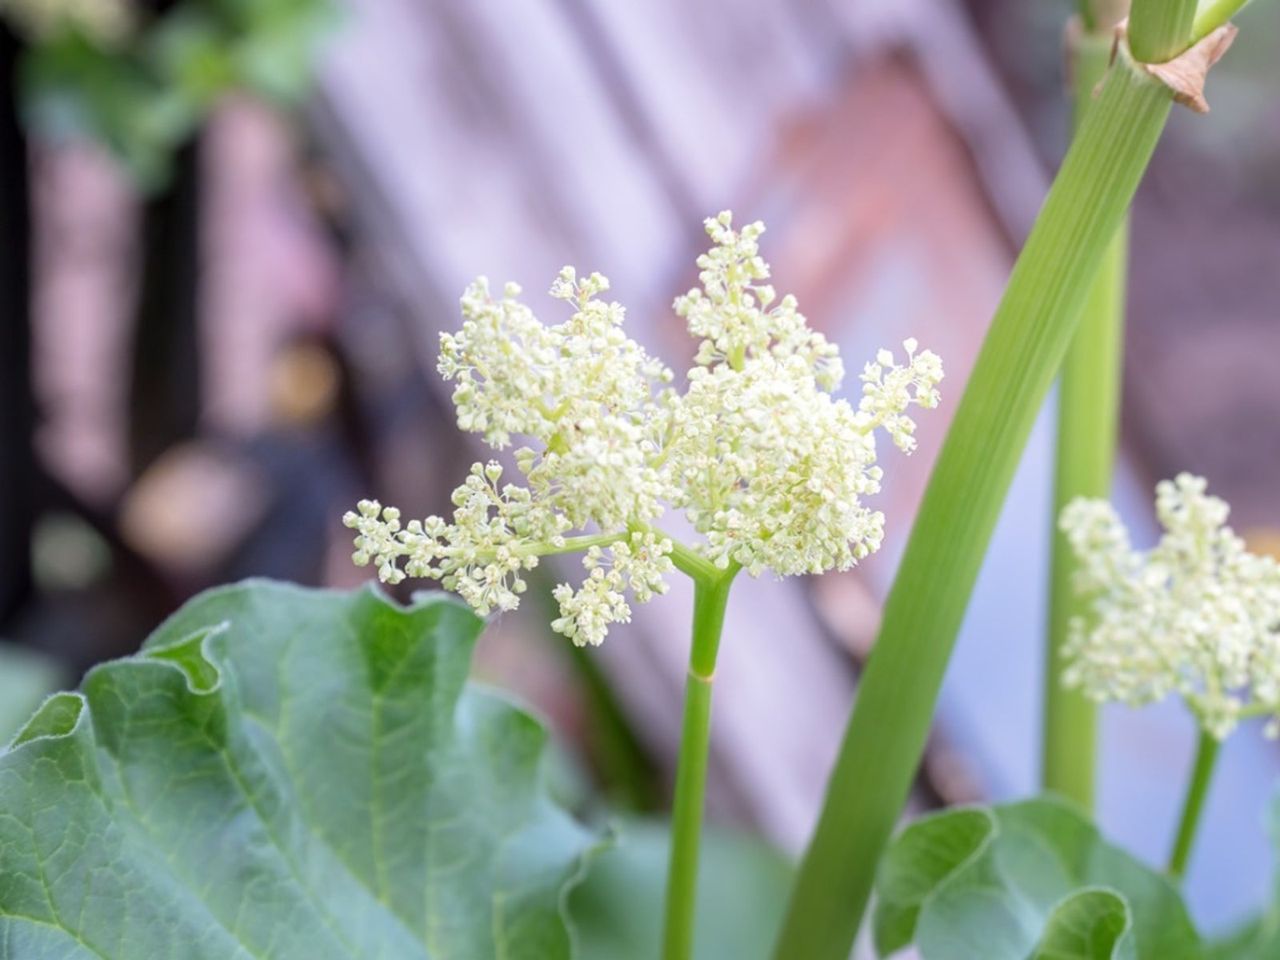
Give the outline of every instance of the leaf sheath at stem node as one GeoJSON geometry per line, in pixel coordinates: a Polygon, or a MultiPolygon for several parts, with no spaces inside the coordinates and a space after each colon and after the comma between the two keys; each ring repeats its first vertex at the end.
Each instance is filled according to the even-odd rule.
{"type": "Polygon", "coordinates": [[[1210,108],[1204,94],[1205,86],[1210,69],[1223,57],[1234,41],[1239,30],[1233,24],[1227,23],[1218,27],[1183,52],[1165,61],[1154,62],[1137,60],[1126,40],[1124,24],[1117,28],[1116,56],[1129,61],[1168,89],[1176,102],[1185,106],[1197,113],[1208,113],[1210,108]]]}

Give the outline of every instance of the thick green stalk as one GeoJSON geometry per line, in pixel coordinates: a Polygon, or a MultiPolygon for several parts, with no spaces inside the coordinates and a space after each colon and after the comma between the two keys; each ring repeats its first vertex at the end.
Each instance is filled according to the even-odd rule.
{"type": "Polygon", "coordinates": [[[695,578],[693,634],[686,685],[686,695],[676,781],[666,901],[663,957],[667,960],[688,960],[692,956],[695,925],[698,858],[708,760],[711,700],[716,661],[729,592],[736,568],[714,576],[695,578]]]}
{"type": "MultiPolygon", "coordinates": [[[[877,643],[864,672],[817,826],[800,868],[775,954],[780,960],[847,958],[864,912],[879,858],[905,801],[921,755],[945,669],[990,537],[1034,421],[1071,341],[1090,286],[1149,161],[1172,104],[1169,92],[1121,56],[1080,128],[1012,274],[935,467],[885,610],[877,643]]],[[[1146,5],[1183,6],[1177,1],[1145,0],[1146,5]]],[[[1182,36],[1188,35],[1193,8],[1188,6],[1182,36]]]]}
{"type": "MultiPolygon", "coordinates": [[[[1056,521],[1064,506],[1077,496],[1108,498],[1111,485],[1119,406],[1128,244],[1126,222],[1122,224],[1106,252],[1086,300],[1077,331],[1063,364],[1059,387],[1058,426],[1053,508],[1048,651],[1045,675],[1042,762],[1043,787],[1071,799],[1088,811],[1093,808],[1095,780],[1097,725],[1097,707],[1078,692],[1064,689],[1062,649],[1071,619],[1083,611],[1073,588],[1074,556],[1056,521]]],[[[1077,130],[1093,98],[1093,91],[1108,69],[1113,39],[1110,29],[1075,36],[1072,65],[1077,130]]]]}
{"type": "Polygon", "coordinates": [[[1130,0],[1077,0],[1077,13],[1086,34],[1104,35],[1110,40],[1114,33],[1115,26],[1128,15],[1130,0]]]}
{"type": "Polygon", "coordinates": [[[1160,63],[1168,61],[1187,47],[1197,11],[1197,0],[1139,0],[1132,4],[1129,18],[1128,33],[1129,45],[1134,59],[1143,63],[1160,63]]]}
{"type": "Polygon", "coordinates": [[[1188,783],[1183,806],[1167,870],[1174,879],[1181,879],[1184,875],[1209,788],[1220,747],[1219,741],[1203,729],[1200,734],[1194,764],[1188,783]]]}

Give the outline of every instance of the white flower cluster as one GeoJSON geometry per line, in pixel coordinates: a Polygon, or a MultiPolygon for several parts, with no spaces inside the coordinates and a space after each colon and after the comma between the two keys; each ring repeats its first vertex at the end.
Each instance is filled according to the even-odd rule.
{"type": "Polygon", "coordinates": [[[797,311],[797,299],[787,294],[771,309],[777,294],[772,286],[755,282],[769,279],[769,265],[758,255],[758,242],[765,229],[761,222],[752,223],[735,232],[732,228],[732,215],[727,211],[704,222],[714,247],[697,259],[701,289],[695,288],[675,301],[675,313],[685,319],[691,336],[701,339],[696,359],[700,366],[713,368],[725,364],[742,371],[748,359],[758,360],[771,352],[778,357],[797,356],[807,361],[819,383],[828,391],[838,388],[845,372],[836,347],[808,327],[805,317],[797,311]]]}
{"type": "Polygon", "coordinates": [[[611,623],[629,622],[631,612],[623,591],[629,587],[637,602],[644,602],[667,591],[664,575],[673,569],[669,556],[673,545],[669,539],[651,531],[636,532],[610,545],[607,551],[596,545],[588,549],[583,561],[589,575],[577,591],[567,584],[559,584],[552,594],[560,606],[561,616],[552,622],[553,629],[580,645],[601,644],[611,623]]]}
{"type": "Polygon", "coordinates": [[[1222,500],[1206,494],[1206,480],[1185,473],[1157,485],[1156,514],[1165,531],[1159,543],[1147,553],[1136,551],[1115,512],[1107,502],[1079,499],[1066,506],[1059,521],[1080,564],[1076,588],[1089,600],[1091,616],[1073,621],[1065,650],[1069,662],[1063,680],[1096,701],[1118,701],[1133,705],[1151,703],[1177,692],[1208,732],[1223,740],[1245,716],[1269,715],[1268,735],[1280,732],[1280,566],[1272,558],[1251,554],[1226,523],[1230,507],[1222,500]]]}
{"type": "Polygon", "coordinates": [[[609,282],[596,273],[582,279],[566,267],[551,288],[552,295],[573,305],[565,323],[544,326],[518,298],[519,288],[511,284],[496,298],[482,277],[462,296],[463,329],[443,336],[439,372],[453,383],[458,425],[499,449],[524,439],[513,458],[525,483],[498,485],[503,469],[495,462],[477,466],[455,494],[452,523],[436,516],[401,527],[398,511],[368,500],[343,519],[356,533],[354,562],[376,564],[381,579],[395,583],[407,576],[437,578],[482,613],[513,608],[526,587],[524,576],[544,555],[586,549],[584,584],[555,588],[560,614],[552,626],[578,644],[602,642],[610,624],[630,620],[627,592],[640,603],[663,591],[675,550],[692,551],[722,570],[800,574],[847,568],[880,546],[885,518],[861,502],[881,488],[874,431],[882,426],[898,447],[910,453],[915,444],[910,406],[935,407],[943,371],[937,356],[906,340],[906,365],[899,366],[887,350],[864,368],[859,405],[831,397],[844,373],[836,347],[809,328],[793,297],[776,298],[758,250],[761,223],[734,230],[730,213],[705,222],[714,247],[699,259],[701,286],[676,300],[675,309],[701,344],[683,396],[671,388],[672,373],[622,332],[623,307],[597,299],[609,282]],[[681,547],[651,526],[669,505],[683,510],[703,540],[695,547],[681,547]]]}
{"type": "Polygon", "coordinates": [[[546,327],[518,300],[519,286],[508,283],[500,300],[491,296],[487,281],[480,277],[461,298],[464,321],[461,332],[441,335],[440,375],[456,384],[453,395],[459,428],[480,434],[494,448],[508,447],[514,434],[537,444],[516,449],[515,459],[541,507],[564,515],[571,529],[594,523],[607,530],[652,520],[660,513],[665,487],[653,461],[665,434],[664,418],[674,394],[662,388],[672,380],[672,373],[623,333],[624,308],[595,298],[608,289],[608,281],[597,273],[581,280],[566,266],[550,289],[553,297],[573,303],[574,313],[565,323],[546,327]]]}
{"type": "Polygon", "coordinates": [[[37,40],[45,39],[67,29],[72,29],[83,33],[91,39],[108,44],[114,44],[126,38],[132,30],[135,18],[132,0],[0,0],[0,15],[10,20],[26,35],[37,40]]]}

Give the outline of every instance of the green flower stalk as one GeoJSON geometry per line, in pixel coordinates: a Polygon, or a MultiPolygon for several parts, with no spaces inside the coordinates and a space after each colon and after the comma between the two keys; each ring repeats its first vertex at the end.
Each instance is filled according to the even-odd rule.
{"type": "Polygon", "coordinates": [[[1186,871],[1221,745],[1217,738],[1205,731],[1201,731],[1198,739],[1197,748],[1167,868],[1168,873],[1174,880],[1181,880],[1186,871]]]}
{"type": "Polygon", "coordinates": [[[706,578],[695,577],[694,624],[686,690],[683,726],[675,787],[671,847],[668,871],[663,938],[663,956],[669,958],[692,957],[696,914],[696,888],[699,845],[707,770],[711,701],[716,659],[730,587],[738,569],[732,565],[728,570],[706,578]]]}
{"type": "Polygon", "coordinates": [[[940,358],[907,339],[903,365],[886,349],[863,367],[857,405],[833,396],[845,373],[837,349],[809,327],[793,296],[777,297],[758,247],[762,224],[734,229],[728,212],[705,221],[713,247],[698,259],[701,285],[674,302],[699,347],[683,393],[675,391],[673,374],[622,331],[624,308],[598,298],[609,287],[605,277],[564,268],[550,291],[571,308],[564,323],[544,326],[521,301],[513,283],[496,296],[482,277],[462,296],[463,327],[441,338],[440,374],[453,383],[458,425],[501,450],[522,439],[512,456],[521,483],[503,481],[508,469],[496,460],[476,464],[453,495],[454,513],[402,523],[398,509],[363,500],[343,521],[356,531],[354,561],[376,566],[380,579],[396,584],[408,576],[438,580],[482,615],[517,608],[529,572],[547,555],[583,552],[584,578],[554,588],[560,612],[551,627],[578,645],[600,644],[612,625],[631,620],[631,607],[666,591],[666,575],[677,568],[695,581],[693,635],[676,788],[665,932],[665,957],[677,960],[691,956],[694,929],[697,858],[707,767],[712,683],[730,585],[737,573],[799,575],[849,567],[881,546],[886,518],[863,502],[881,489],[876,437],[882,429],[904,453],[916,447],[911,407],[934,408],[943,374],[940,358]],[[658,527],[668,508],[680,511],[700,539],[688,546],[658,527]]]}
{"type": "MultiPolygon", "coordinates": [[[[1064,361],[1059,382],[1053,518],[1076,497],[1107,497],[1110,493],[1118,424],[1128,249],[1127,223],[1122,223],[1105,255],[1085,303],[1078,330],[1064,361]]],[[[1079,612],[1072,588],[1071,550],[1055,526],[1052,535],[1048,636],[1044,692],[1042,779],[1044,787],[1090,810],[1093,804],[1096,762],[1097,709],[1086,699],[1062,685],[1062,651],[1069,620],[1079,612]]],[[[1127,3],[1083,3],[1080,17],[1068,28],[1067,43],[1077,129],[1092,103],[1094,90],[1110,66],[1116,24],[1127,10],[1127,3]]]]}

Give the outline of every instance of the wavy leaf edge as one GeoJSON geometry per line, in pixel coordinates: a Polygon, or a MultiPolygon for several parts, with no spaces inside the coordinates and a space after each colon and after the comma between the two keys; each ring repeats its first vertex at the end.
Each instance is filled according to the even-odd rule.
{"type": "MultiPolygon", "coordinates": [[[[876,887],[877,901],[873,919],[873,943],[877,957],[886,958],[916,942],[920,919],[931,904],[935,903],[958,883],[988,855],[995,855],[993,849],[1009,826],[1002,814],[1016,817],[1044,812],[1072,817],[1089,832],[1099,849],[1133,860],[1127,852],[1109,842],[1083,810],[1069,799],[1052,794],[1001,804],[966,804],[929,813],[904,826],[894,839],[881,865],[876,887]],[[976,815],[980,817],[986,828],[981,837],[929,885],[928,889],[913,904],[883,897],[885,883],[904,881],[891,875],[893,871],[905,869],[896,863],[895,856],[902,856],[902,844],[923,838],[919,835],[945,822],[976,815]]],[[[1081,898],[1103,894],[1114,898],[1123,911],[1124,923],[1111,942],[1107,960],[1129,960],[1136,955],[1137,920],[1128,897],[1120,888],[1103,883],[1086,883],[1062,896],[1046,913],[1031,955],[1037,957],[1059,913],[1081,898]]],[[[1163,892],[1181,901],[1180,889],[1163,874],[1148,869],[1149,879],[1158,882],[1163,892]]],[[[1065,867],[1050,844],[1046,849],[1065,867]]]]}
{"type": "MultiPolygon", "coordinates": [[[[158,642],[189,609],[239,593],[261,591],[303,599],[318,597],[355,604],[364,599],[400,614],[414,615],[437,606],[459,611],[475,622],[466,641],[470,652],[490,620],[479,618],[454,596],[439,590],[416,591],[407,605],[397,602],[372,582],[357,589],[312,588],[266,578],[251,578],[202,590],[153,629],[136,653],[98,664],[85,673],[77,689],[55,692],[45,699],[6,744],[0,746],[0,762],[53,741],[70,741],[86,733],[99,743],[90,695],[85,692],[96,677],[106,672],[132,668],[174,670],[182,676],[187,692],[195,698],[220,697],[229,665],[228,656],[214,647],[216,641],[230,632],[234,620],[226,619],[158,642]]],[[[587,830],[547,792],[549,777],[547,748],[551,738],[545,716],[509,691],[467,678],[453,696],[453,710],[456,716],[468,695],[512,710],[535,726],[537,733],[537,786],[543,799],[583,829],[587,830]]],[[[580,957],[579,935],[571,915],[569,902],[574,890],[584,882],[595,859],[619,841],[620,829],[611,823],[604,829],[592,830],[596,836],[576,854],[556,896],[557,912],[570,944],[569,957],[580,957]]],[[[224,700],[217,708],[229,714],[224,700]]],[[[508,843],[520,836],[514,833],[503,842],[508,843]]]]}

